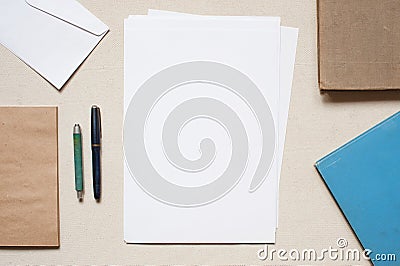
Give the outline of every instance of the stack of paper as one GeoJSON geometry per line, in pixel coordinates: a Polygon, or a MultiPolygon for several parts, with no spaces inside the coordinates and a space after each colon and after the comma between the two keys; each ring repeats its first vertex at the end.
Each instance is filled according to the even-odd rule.
{"type": "Polygon", "coordinates": [[[125,44],[124,150],[125,154],[124,221],[124,238],[127,243],[274,243],[277,225],[279,179],[283,153],[297,40],[297,29],[281,27],[279,17],[200,16],[155,10],[150,10],[148,16],[131,16],[125,20],[125,44]]]}

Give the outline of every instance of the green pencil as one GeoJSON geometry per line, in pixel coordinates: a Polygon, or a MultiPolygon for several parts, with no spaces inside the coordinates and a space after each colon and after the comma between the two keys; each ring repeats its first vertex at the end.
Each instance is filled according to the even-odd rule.
{"type": "Polygon", "coordinates": [[[75,176],[75,189],[77,192],[77,198],[80,200],[84,199],[83,198],[83,178],[82,157],[82,144],[81,133],[81,129],[79,124],[75,124],[73,131],[74,153],[75,176]]]}

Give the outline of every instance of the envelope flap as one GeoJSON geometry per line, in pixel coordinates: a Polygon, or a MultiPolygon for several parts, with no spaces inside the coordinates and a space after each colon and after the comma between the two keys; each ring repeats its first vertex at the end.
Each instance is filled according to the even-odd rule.
{"type": "Polygon", "coordinates": [[[91,33],[99,36],[106,32],[108,29],[107,25],[106,25],[89,11],[78,2],[74,0],[25,0],[27,4],[33,7],[78,27],[91,33]]]}

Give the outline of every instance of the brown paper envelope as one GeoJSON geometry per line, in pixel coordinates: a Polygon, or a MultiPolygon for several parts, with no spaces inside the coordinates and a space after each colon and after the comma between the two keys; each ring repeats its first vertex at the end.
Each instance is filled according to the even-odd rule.
{"type": "Polygon", "coordinates": [[[55,247],[59,246],[59,226],[58,193],[58,134],[57,107],[0,107],[0,246],[42,246],[55,247]]]}

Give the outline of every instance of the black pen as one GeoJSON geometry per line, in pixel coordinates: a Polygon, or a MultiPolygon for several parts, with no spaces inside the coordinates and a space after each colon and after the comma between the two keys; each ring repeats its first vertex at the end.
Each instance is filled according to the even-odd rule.
{"type": "Polygon", "coordinates": [[[91,135],[92,157],[93,184],[94,197],[98,202],[101,197],[101,118],[100,111],[99,107],[94,105],[91,109],[91,135]]]}

